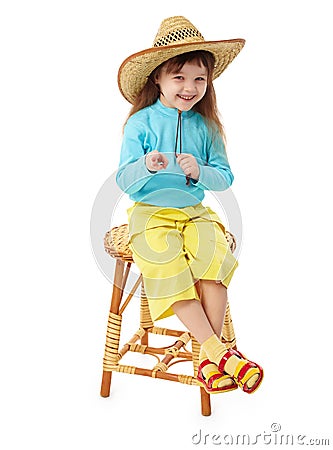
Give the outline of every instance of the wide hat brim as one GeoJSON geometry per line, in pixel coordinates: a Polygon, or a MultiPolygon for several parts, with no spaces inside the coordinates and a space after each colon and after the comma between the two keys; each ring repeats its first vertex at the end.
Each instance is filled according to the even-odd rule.
{"type": "Polygon", "coordinates": [[[147,77],[160,65],[169,59],[181,54],[197,50],[206,50],[213,54],[215,61],[213,75],[213,79],[216,79],[234,59],[245,45],[245,39],[231,39],[233,40],[207,41],[195,42],[172,45],[157,47],[153,47],[129,56],[120,66],[118,74],[118,84],[120,91],[127,101],[133,104],[136,98],[143,88],[147,81],[147,77]]]}

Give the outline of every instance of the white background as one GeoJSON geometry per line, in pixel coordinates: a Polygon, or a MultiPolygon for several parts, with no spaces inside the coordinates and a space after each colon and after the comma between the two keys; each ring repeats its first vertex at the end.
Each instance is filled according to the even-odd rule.
{"type": "MultiPolygon", "coordinates": [[[[329,437],[331,421],[324,409],[332,400],[331,317],[332,288],[332,204],[331,195],[332,41],[331,6],[329,1],[205,1],[176,0],[117,3],[106,1],[2,1],[0,10],[1,74],[1,236],[1,366],[0,403],[2,412],[0,440],[2,449],[106,449],[126,447],[168,449],[213,448],[212,435],[269,433],[272,422],[281,424],[281,433],[306,434],[308,438],[329,437]],[[117,169],[122,127],[130,106],[118,92],[116,77],[119,65],[129,54],[150,47],[162,19],[174,15],[186,15],[208,40],[246,38],[246,47],[215,84],[228,141],[228,155],[236,179],[232,188],[242,212],[243,238],[240,264],[229,292],[239,349],[265,366],[265,379],[260,390],[251,397],[239,391],[212,397],[212,416],[204,419],[201,415],[198,388],[142,377],[114,374],[111,398],[99,398],[104,340],[111,285],[96,266],[90,242],[90,217],[94,200],[103,183],[117,169]],[[209,435],[206,444],[192,445],[192,436],[200,431],[209,435]]],[[[136,303],[126,320],[136,328],[136,303]]]]}

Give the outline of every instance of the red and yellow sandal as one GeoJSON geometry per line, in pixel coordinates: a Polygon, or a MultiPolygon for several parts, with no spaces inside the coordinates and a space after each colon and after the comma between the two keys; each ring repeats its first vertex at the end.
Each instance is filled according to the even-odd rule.
{"type": "Polygon", "coordinates": [[[217,368],[222,372],[226,371],[225,370],[225,365],[228,360],[231,356],[236,356],[241,359],[236,368],[234,374],[231,375],[239,387],[245,392],[250,394],[256,391],[259,387],[263,379],[264,373],[262,367],[257,364],[257,363],[247,360],[248,359],[237,350],[229,349],[222,358],[217,368]],[[247,386],[247,382],[255,375],[258,375],[258,377],[254,384],[250,387],[247,386]]]}
{"type": "Polygon", "coordinates": [[[233,378],[214,369],[208,373],[206,378],[203,373],[203,368],[210,364],[216,366],[215,364],[210,361],[211,360],[206,359],[200,363],[198,370],[197,380],[199,385],[203,387],[207,393],[212,394],[226,392],[234,390],[238,388],[237,384],[233,378]],[[219,386],[222,381],[224,385],[219,386]]]}

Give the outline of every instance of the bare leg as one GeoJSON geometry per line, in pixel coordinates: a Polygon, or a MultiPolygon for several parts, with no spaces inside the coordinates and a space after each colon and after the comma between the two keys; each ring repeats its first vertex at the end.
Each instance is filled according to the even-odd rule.
{"type": "MultiPolygon", "coordinates": [[[[193,299],[194,300],[189,300],[179,301],[173,304],[173,309],[176,315],[197,340],[201,344],[202,344],[215,334],[211,324],[208,319],[201,302],[193,299]]],[[[202,372],[201,376],[205,379],[209,376],[220,373],[216,364],[211,363],[201,368],[202,372]]],[[[224,389],[230,388],[234,385],[234,381],[230,378],[223,377],[221,373],[220,379],[215,381],[215,388],[220,387],[222,392],[224,389]]],[[[203,351],[201,346],[199,361],[207,360],[207,356],[203,351]]],[[[209,312],[213,313],[213,308],[211,308],[209,312]]],[[[219,344],[224,348],[222,343],[219,344]]],[[[216,326],[219,326],[217,322],[216,326]]]]}
{"type": "Polygon", "coordinates": [[[215,334],[220,337],[222,330],[228,298],[227,295],[227,289],[224,285],[213,280],[200,280],[201,298],[201,303],[208,319],[215,334]]]}
{"type": "MultiPolygon", "coordinates": [[[[219,337],[221,336],[227,302],[227,290],[225,286],[220,283],[218,283],[214,280],[200,280],[200,292],[201,302],[206,315],[216,335],[219,337]]],[[[201,361],[207,359],[206,351],[201,346],[199,360],[201,361]]]]}
{"type": "Polygon", "coordinates": [[[177,316],[186,327],[194,336],[201,345],[204,342],[211,336],[215,333],[207,317],[202,305],[200,301],[194,299],[192,300],[186,300],[175,302],[172,306],[173,310],[177,316]]]}
{"type": "Polygon", "coordinates": [[[173,304],[173,310],[180,320],[195,337],[201,345],[202,343],[214,334],[220,336],[223,324],[227,301],[227,289],[221,284],[211,280],[201,280],[200,283],[201,295],[202,299],[200,303],[198,300],[189,300],[179,301],[173,304]]]}

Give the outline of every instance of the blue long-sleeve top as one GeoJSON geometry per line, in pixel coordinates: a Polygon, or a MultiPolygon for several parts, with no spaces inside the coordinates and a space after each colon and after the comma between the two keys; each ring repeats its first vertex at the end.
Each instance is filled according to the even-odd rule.
{"type": "Polygon", "coordinates": [[[234,177],[230,169],[222,138],[218,131],[214,132],[208,127],[200,114],[191,110],[181,112],[182,128],[182,152],[194,155],[198,163],[200,172],[198,180],[190,179],[190,184],[186,185],[185,176],[176,160],[174,152],[178,114],[177,109],[165,107],[159,99],[154,104],[139,111],[130,117],[125,125],[119,166],[116,178],[117,183],[122,190],[127,193],[132,200],[158,206],[180,208],[197,204],[203,200],[205,190],[220,191],[224,190],[231,186],[234,177]],[[165,153],[169,161],[167,168],[156,172],[150,172],[145,165],[145,155],[154,150],[165,153]]]}

